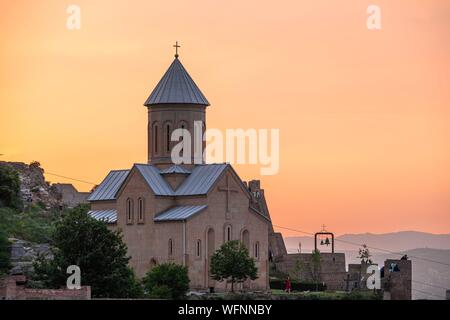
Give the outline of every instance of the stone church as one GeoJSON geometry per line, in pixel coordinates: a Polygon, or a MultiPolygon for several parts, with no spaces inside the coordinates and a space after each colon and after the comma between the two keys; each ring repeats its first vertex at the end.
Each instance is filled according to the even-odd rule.
{"type": "Polygon", "coordinates": [[[230,289],[230,283],[213,281],[209,273],[210,256],[225,242],[231,240],[240,240],[246,246],[258,269],[258,279],[241,284],[241,290],[267,290],[269,286],[269,235],[271,224],[263,193],[257,180],[248,182],[242,181],[231,165],[225,163],[209,164],[174,164],[171,160],[171,151],[175,144],[170,138],[172,131],[178,128],[187,129],[193,137],[194,121],[201,121],[204,131],[206,127],[206,109],[210,104],[186,70],[176,54],[174,60],[144,104],[148,111],[148,164],[135,164],[128,170],[112,170],[88,198],[91,205],[90,216],[106,221],[110,228],[122,230],[124,241],[128,248],[128,253],[131,257],[130,264],[137,276],[141,277],[155,265],[166,261],[188,266],[191,289],[225,291],[230,289]]]}

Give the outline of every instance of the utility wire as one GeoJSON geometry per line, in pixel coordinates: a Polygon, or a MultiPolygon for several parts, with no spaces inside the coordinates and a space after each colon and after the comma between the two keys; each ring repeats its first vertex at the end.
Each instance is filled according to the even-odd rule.
{"type": "MultiPolygon", "coordinates": [[[[408,255],[408,257],[417,259],[425,261],[439,264],[444,265],[450,267],[450,264],[440,261],[430,259],[411,255],[408,255]]],[[[389,250],[381,248],[371,246],[367,246],[368,248],[392,254],[404,256],[404,253],[396,252],[389,250]]],[[[274,227],[288,230],[305,234],[312,235],[316,235],[313,233],[304,231],[296,229],[275,225],[273,225],[274,227]]],[[[335,239],[335,241],[337,241],[341,242],[360,247],[363,245],[361,244],[352,242],[340,239],[335,239]]]]}
{"type": "Polygon", "coordinates": [[[439,286],[423,282],[416,280],[411,280],[415,283],[418,283],[419,284],[428,286],[444,290],[448,290],[448,288],[446,288],[439,286]]]}
{"type": "Polygon", "coordinates": [[[412,289],[412,290],[420,293],[426,295],[436,297],[442,299],[444,299],[445,301],[446,297],[438,295],[428,292],[416,289],[412,289]]]}
{"type": "Polygon", "coordinates": [[[72,178],[65,176],[53,173],[46,171],[44,171],[44,173],[50,175],[59,177],[75,181],[79,182],[93,185],[98,185],[95,183],[83,180],[72,178]]]}
{"type": "MultiPolygon", "coordinates": [[[[95,183],[79,179],[77,179],[45,171],[46,174],[67,179],[79,182],[94,185],[98,185],[95,183]]],[[[421,257],[416,256],[412,256],[410,255],[409,257],[422,260],[447,266],[449,266],[450,268],[450,264],[439,261],[429,259],[421,257]]],[[[296,229],[281,226],[275,225],[273,225],[274,227],[288,230],[301,233],[310,235],[314,235],[314,233],[304,231],[296,229]]],[[[381,248],[379,248],[371,246],[367,246],[367,247],[375,250],[382,251],[392,254],[399,255],[403,255],[403,253],[396,252],[389,250],[381,248]]],[[[361,244],[360,244],[340,239],[335,239],[335,241],[337,241],[360,247],[363,245],[361,244]]]]}

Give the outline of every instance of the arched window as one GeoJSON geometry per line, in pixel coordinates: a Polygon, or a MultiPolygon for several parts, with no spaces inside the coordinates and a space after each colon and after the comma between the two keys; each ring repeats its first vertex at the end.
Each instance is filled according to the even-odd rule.
{"type": "Polygon", "coordinates": [[[171,256],[173,255],[173,240],[171,239],[169,239],[168,246],[168,255],[171,256]]]}
{"type": "Polygon", "coordinates": [[[157,154],[158,152],[158,125],[156,122],[153,126],[153,145],[154,153],[157,154]]]}
{"type": "Polygon", "coordinates": [[[132,224],[133,222],[133,210],[134,212],[133,204],[133,200],[129,198],[128,198],[126,202],[126,218],[127,224],[132,224]]]}
{"type": "Polygon", "coordinates": [[[256,242],[254,248],[254,255],[257,260],[259,260],[260,255],[259,248],[259,242],[256,242]]]}
{"type": "Polygon", "coordinates": [[[224,234],[224,238],[225,242],[231,241],[232,239],[232,229],[231,225],[226,225],[225,227],[224,234]]]}
{"type": "MultiPolygon", "coordinates": [[[[183,120],[179,122],[178,126],[179,128],[188,130],[188,126],[186,121],[183,120]]],[[[183,139],[184,137],[184,133],[183,131],[183,136],[180,138],[183,139]]],[[[182,141],[181,139],[180,141],[182,141]]]]}
{"type": "Polygon", "coordinates": [[[170,148],[171,134],[171,127],[170,123],[166,123],[165,128],[165,137],[166,143],[165,141],[166,147],[166,152],[170,152],[170,148]]]}
{"type": "Polygon", "coordinates": [[[138,222],[140,223],[144,223],[145,210],[144,205],[144,200],[141,196],[138,200],[138,222]]]}
{"type": "Polygon", "coordinates": [[[249,235],[249,231],[245,229],[242,233],[242,235],[241,240],[243,244],[247,249],[248,250],[250,251],[250,246],[249,235]]]}
{"type": "Polygon", "coordinates": [[[197,258],[201,258],[201,241],[199,238],[196,243],[196,256],[197,258]]]}

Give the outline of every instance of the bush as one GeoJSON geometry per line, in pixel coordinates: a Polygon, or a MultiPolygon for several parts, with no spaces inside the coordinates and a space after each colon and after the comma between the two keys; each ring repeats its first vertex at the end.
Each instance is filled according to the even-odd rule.
{"type": "Polygon", "coordinates": [[[7,237],[6,233],[2,230],[0,228],[0,276],[1,276],[8,273],[10,266],[10,250],[9,248],[10,244],[7,237]]]}
{"type": "MultiPolygon", "coordinates": [[[[316,291],[316,283],[300,282],[294,280],[291,280],[291,290],[294,291],[316,291]]],[[[270,282],[270,288],[273,289],[284,290],[285,288],[285,280],[277,279],[271,279],[270,282]]],[[[326,289],[326,285],[322,283],[319,283],[318,285],[317,283],[318,291],[325,291],[326,289]]]]}
{"type": "Polygon", "coordinates": [[[154,299],[173,299],[172,291],[168,286],[164,285],[159,285],[161,286],[154,286],[150,291],[148,294],[148,297],[154,299]]]}
{"type": "Polygon", "coordinates": [[[170,299],[179,299],[184,298],[189,288],[189,283],[188,270],[186,266],[184,266],[172,263],[163,263],[152,268],[145,276],[143,282],[144,289],[149,297],[153,298],[170,299]]]}
{"type": "Polygon", "coordinates": [[[20,239],[32,242],[40,243],[49,242],[51,239],[51,235],[53,231],[54,222],[58,220],[60,216],[58,213],[46,213],[37,207],[31,207],[29,212],[24,212],[20,213],[13,209],[4,207],[5,208],[0,208],[0,230],[3,230],[6,236],[20,239]]]}
{"type": "Polygon", "coordinates": [[[4,206],[16,209],[22,209],[22,201],[20,195],[20,182],[19,175],[16,170],[8,166],[0,165],[0,207],[4,206]]]}

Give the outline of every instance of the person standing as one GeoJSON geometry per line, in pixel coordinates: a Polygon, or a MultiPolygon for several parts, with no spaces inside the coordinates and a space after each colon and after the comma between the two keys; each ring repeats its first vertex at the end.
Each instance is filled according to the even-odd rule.
{"type": "Polygon", "coordinates": [[[285,281],[285,292],[290,293],[291,291],[291,284],[290,277],[288,276],[285,281]]]}

